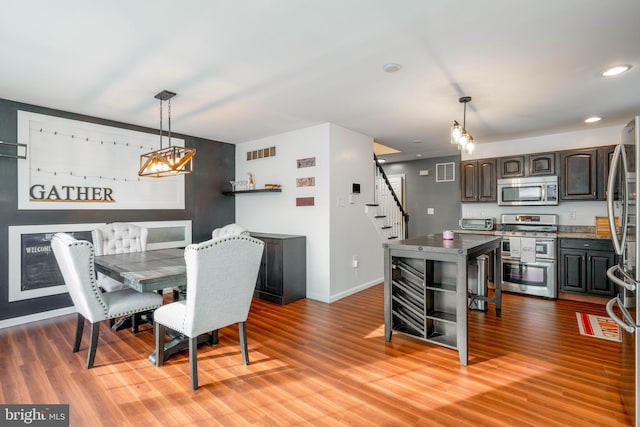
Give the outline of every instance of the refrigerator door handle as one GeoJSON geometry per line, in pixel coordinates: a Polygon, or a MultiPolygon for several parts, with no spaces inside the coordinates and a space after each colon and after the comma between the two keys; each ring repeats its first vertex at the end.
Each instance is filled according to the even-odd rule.
{"type": "Polygon", "coordinates": [[[620,299],[616,296],[607,302],[606,307],[606,311],[610,318],[617,324],[626,331],[632,334],[635,333],[635,325],[633,324],[633,320],[628,312],[621,303],[620,299]],[[626,321],[626,322],[618,317],[613,311],[613,306],[617,304],[622,313],[626,321]]]}
{"type": "Polygon", "coordinates": [[[622,269],[621,269],[619,265],[614,265],[608,269],[606,273],[607,277],[613,282],[617,285],[626,289],[630,291],[635,291],[637,286],[636,285],[637,282],[626,272],[622,269]],[[624,275],[627,279],[631,281],[631,283],[626,282],[615,275],[616,272],[619,272],[624,275]]]}
{"type": "Polygon", "coordinates": [[[627,183],[628,179],[627,172],[627,162],[626,153],[622,144],[618,144],[615,148],[610,167],[607,185],[607,208],[608,220],[611,234],[611,238],[617,255],[622,256],[624,250],[627,230],[628,200],[628,193],[627,183]],[[623,208],[621,214],[622,224],[619,237],[615,224],[614,201],[614,193],[617,171],[622,162],[623,185],[620,189],[622,197],[623,208]]]}

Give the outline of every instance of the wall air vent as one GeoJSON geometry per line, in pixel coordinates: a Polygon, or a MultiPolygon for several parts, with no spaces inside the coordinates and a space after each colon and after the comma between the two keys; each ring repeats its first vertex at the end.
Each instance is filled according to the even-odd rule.
{"type": "Polygon", "coordinates": [[[450,182],[455,181],[455,165],[454,161],[449,163],[436,163],[436,182],[450,182]]]}

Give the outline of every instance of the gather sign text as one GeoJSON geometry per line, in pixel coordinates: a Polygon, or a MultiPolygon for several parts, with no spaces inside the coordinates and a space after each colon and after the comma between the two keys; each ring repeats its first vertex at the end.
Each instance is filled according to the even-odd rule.
{"type": "Polygon", "coordinates": [[[106,187],[93,187],[71,186],[64,185],[60,186],[53,185],[49,186],[42,184],[35,184],[30,187],[29,193],[31,201],[44,201],[73,202],[88,202],[111,203],[116,201],[113,198],[113,192],[112,188],[106,187]]]}

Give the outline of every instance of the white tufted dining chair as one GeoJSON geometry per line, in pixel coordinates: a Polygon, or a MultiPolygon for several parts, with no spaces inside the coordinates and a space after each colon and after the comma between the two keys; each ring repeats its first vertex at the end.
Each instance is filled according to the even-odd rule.
{"type": "Polygon", "coordinates": [[[231,223],[220,228],[217,228],[212,231],[212,238],[223,237],[221,236],[242,235],[249,235],[249,231],[243,227],[235,223],[231,223]]]}
{"type": "MultiPolygon", "coordinates": [[[[96,256],[145,251],[147,243],[148,229],[133,224],[116,222],[102,226],[92,230],[92,237],[96,256]]],[[[98,272],[98,285],[107,292],[128,288],[125,284],[102,274],[98,272]]]]}
{"type": "Polygon", "coordinates": [[[164,361],[165,328],[171,329],[189,337],[189,354],[191,385],[194,390],[198,388],[197,359],[197,344],[198,336],[233,324],[238,323],[240,343],[244,365],[249,363],[246,335],[246,323],[256,283],[264,246],[263,242],[248,235],[241,235],[224,236],[200,243],[187,246],[185,250],[185,257],[187,281],[186,299],[165,305],[155,310],[154,315],[156,358],[156,366],[162,366],[164,361]]]}
{"type": "Polygon", "coordinates": [[[82,338],[85,318],[91,325],[91,334],[86,367],[93,368],[98,341],[100,321],[156,309],[162,305],[162,296],[156,293],[150,292],[141,293],[131,289],[120,290],[111,292],[101,292],[96,283],[94,268],[94,249],[91,242],[76,239],[67,233],[56,233],[53,238],[51,244],[54,254],[77,313],[77,323],[73,353],[78,352],[82,338]]]}

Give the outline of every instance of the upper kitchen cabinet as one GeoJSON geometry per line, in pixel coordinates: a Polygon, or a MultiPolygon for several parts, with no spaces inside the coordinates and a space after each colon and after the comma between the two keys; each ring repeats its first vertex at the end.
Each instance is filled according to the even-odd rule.
{"type": "Polygon", "coordinates": [[[598,149],[581,149],[579,150],[570,150],[560,152],[560,200],[598,200],[597,183],[598,149]]]}
{"type": "Polygon", "coordinates": [[[524,177],[526,169],[525,156],[521,154],[520,156],[502,157],[498,159],[499,167],[499,178],[513,178],[524,177]]]}
{"type": "Polygon", "coordinates": [[[556,175],[556,153],[537,153],[535,154],[531,154],[526,156],[527,164],[527,171],[529,176],[535,176],[556,175]]]}
{"type": "Polygon", "coordinates": [[[460,166],[461,198],[461,202],[497,202],[496,191],[497,178],[496,173],[496,159],[482,159],[480,160],[461,161],[460,166]]]}
{"type": "MultiPolygon", "coordinates": [[[[616,146],[607,146],[600,149],[602,153],[599,160],[601,161],[602,165],[600,176],[598,180],[598,190],[601,195],[601,199],[606,200],[606,193],[609,173],[611,162],[616,146]]],[[[625,145],[628,165],[629,170],[635,170],[635,157],[625,145]]],[[[618,201],[620,197],[619,192],[619,188],[620,180],[616,180],[614,187],[614,199],[618,201]]],[[[618,167],[618,174],[622,173],[621,172],[618,167]]]]}
{"type": "Polygon", "coordinates": [[[499,178],[514,178],[530,176],[536,176],[555,175],[556,171],[556,153],[536,153],[534,154],[522,155],[499,158],[499,178]]]}

